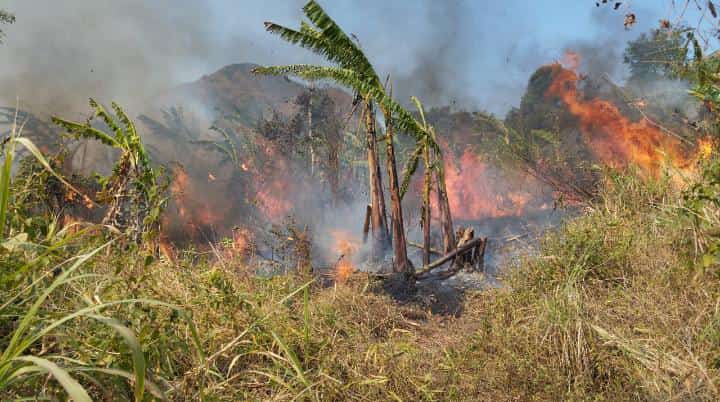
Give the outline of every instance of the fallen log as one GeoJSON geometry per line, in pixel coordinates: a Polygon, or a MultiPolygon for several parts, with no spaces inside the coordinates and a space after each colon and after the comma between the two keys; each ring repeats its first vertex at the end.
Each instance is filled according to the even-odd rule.
{"type": "MultiPolygon", "coordinates": [[[[483,240],[474,247],[473,246],[471,251],[466,251],[466,254],[472,254],[473,261],[472,265],[477,271],[484,261],[484,256],[487,243],[487,238],[475,239],[477,240],[483,240]]],[[[467,265],[454,264],[449,270],[441,272],[435,276],[430,276],[430,270],[420,277],[416,276],[416,279],[421,280],[426,279],[431,277],[437,280],[442,280],[450,278],[460,272],[467,265]]]]}
{"type": "MultiPolygon", "coordinates": [[[[435,261],[425,266],[419,271],[414,274],[415,279],[419,279],[423,276],[429,273],[433,270],[439,267],[458,256],[461,256],[469,252],[471,252],[479,245],[485,242],[487,238],[477,238],[471,240],[467,242],[461,247],[449,253],[435,261]]],[[[457,264],[461,267],[463,265],[457,264]]]]}

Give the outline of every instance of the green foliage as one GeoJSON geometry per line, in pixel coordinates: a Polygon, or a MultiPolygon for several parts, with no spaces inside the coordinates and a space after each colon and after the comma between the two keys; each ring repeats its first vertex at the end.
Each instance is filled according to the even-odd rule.
{"type": "MultiPolygon", "coordinates": [[[[3,9],[0,9],[0,24],[12,24],[16,21],[15,15],[3,9]]],[[[1,29],[0,31],[0,43],[2,43],[2,39],[3,39],[5,35],[3,31],[1,29]]]]}
{"type": "Polygon", "coordinates": [[[330,67],[307,65],[293,65],[278,67],[263,67],[253,70],[256,74],[293,75],[308,80],[330,80],[353,90],[368,102],[376,102],[383,110],[387,116],[393,119],[393,127],[420,140],[422,130],[412,115],[388,95],[374,68],[360,48],[324,11],[316,1],[310,0],[303,9],[306,16],[315,26],[315,28],[306,23],[302,23],[299,32],[273,23],[266,23],[266,28],[269,32],[277,34],[290,43],[297,44],[323,56],[337,67],[330,67]]]}
{"type": "Polygon", "coordinates": [[[144,147],[134,124],[121,107],[112,102],[112,106],[115,116],[107,112],[104,107],[91,98],[89,104],[95,113],[84,123],[69,121],[54,116],[52,121],[77,139],[89,139],[99,141],[120,151],[119,157],[113,168],[113,172],[110,176],[101,179],[102,189],[98,194],[98,200],[109,205],[103,222],[114,226],[125,233],[131,241],[139,245],[142,239],[151,242],[159,236],[160,218],[167,200],[164,193],[168,183],[160,183],[162,174],[151,166],[149,156],[144,147]],[[92,121],[98,117],[110,130],[110,135],[94,127],[92,121]]]}
{"type": "Polygon", "coordinates": [[[648,34],[644,33],[634,40],[628,43],[623,58],[630,71],[630,82],[638,84],[645,83],[650,83],[654,80],[670,77],[675,70],[684,64],[689,53],[687,45],[690,43],[694,44],[694,52],[697,57],[701,54],[698,44],[691,32],[686,29],[655,29],[648,34]],[[687,34],[687,40],[683,39],[687,34]]]}
{"type": "MultiPolygon", "coordinates": [[[[143,351],[143,346],[134,331],[119,320],[98,314],[104,311],[115,310],[119,307],[139,305],[169,308],[184,317],[184,312],[177,307],[158,301],[134,298],[117,299],[109,301],[87,300],[78,307],[72,307],[72,298],[68,295],[60,296],[60,289],[75,289],[79,286],[95,286],[97,293],[109,277],[97,274],[80,273],[81,269],[103,249],[105,245],[71,258],[48,272],[40,271],[37,279],[8,293],[0,290],[4,296],[0,311],[1,316],[13,318],[15,324],[8,328],[0,325],[0,347],[3,351],[0,357],[0,395],[6,396],[11,395],[20,396],[31,390],[36,397],[41,395],[40,383],[45,373],[53,377],[73,400],[90,401],[90,388],[73,378],[75,374],[91,379],[94,386],[100,384],[99,378],[94,378],[97,373],[126,380],[133,385],[133,399],[137,402],[143,401],[146,390],[154,397],[163,400],[168,400],[159,386],[146,378],[147,361],[143,351]],[[113,335],[119,335],[123,346],[129,351],[131,371],[106,365],[110,354],[100,353],[97,359],[87,360],[97,349],[84,350],[86,342],[103,332],[99,326],[93,332],[84,334],[88,339],[73,344],[72,328],[88,320],[111,330],[107,335],[105,348],[113,348],[113,335]],[[38,350],[38,345],[64,332],[72,347],[61,352],[38,350]],[[60,311],[54,311],[46,306],[59,302],[69,305],[71,311],[65,311],[66,306],[61,306],[60,311]],[[60,267],[72,263],[66,269],[60,267]]],[[[196,333],[192,321],[187,321],[192,332],[196,333]]]]}
{"type": "Polygon", "coordinates": [[[304,13],[315,26],[313,27],[306,23],[302,23],[299,31],[288,28],[272,23],[266,23],[266,28],[269,32],[280,35],[282,39],[310,50],[322,56],[331,62],[338,64],[341,68],[355,71],[359,76],[371,86],[380,86],[380,79],[369,61],[359,47],[324,11],[317,2],[311,0],[303,8],[304,13]]]}
{"type": "Polygon", "coordinates": [[[209,140],[196,140],[191,142],[201,146],[207,150],[215,151],[219,152],[222,156],[219,162],[222,165],[230,162],[234,167],[239,168],[241,163],[235,142],[231,137],[227,130],[214,125],[209,129],[220,134],[223,140],[220,142],[209,140]]]}
{"type": "MultiPolygon", "coordinates": [[[[404,197],[409,187],[412,177],[416,171],[419,163],[419,159],[424,155],[436,155],[429,160],[425,161],[425,166],[431,166],[434,171],[441,171],[444,167],[442,159],[442,152],[437,140],[434,128],[427,123],[424,107],[418,98],[412,97],[411,99],[416,106],[420,117],[420,121],[415,120],[417,126],[421,131],[421,135],[417,141],[415,149],[410,153],[404,169],[400,189],[400,195],[401,199],[404,197]]],[[[442,178],[444,173],[440,172],[442,178]]]]}
{"type": "Polygon", "coordinates": [[[701,179],[691,184],[684,192],[684,213],[692,219],[695,231],[698,235],[696,245],[702,252],[702,263],[705,268],[720,266],[720,221],[715,212],[720,210],[720,159],[715,158],[705,162],[701,179]]]}
{"type": "Polygon", "coordinates": [[[10,134],[2,144],[3,163],[0,172],[0,240],[5,241],[9,234],[6,228],[9,219],[8,212],[16,201],[12,198],[18,195],[13,193],[13,189],[11,185],[13,172],[13,162],[16,156],[18,146],[24,147],[43,169],[68,188],[78,194],[83,195],[79,191],[53,169],[48,161],[42,154],[32,141],[22,136],[23,126],[18,126],[16,120],[12,126],[10,134]]]}

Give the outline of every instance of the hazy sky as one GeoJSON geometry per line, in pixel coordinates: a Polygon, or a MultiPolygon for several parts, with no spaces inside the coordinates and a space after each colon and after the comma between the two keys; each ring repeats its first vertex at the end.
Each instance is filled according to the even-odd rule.
{"type": "MultiPolygon", "coordinates": [[[[263,21],[270,20],[294,27],[300,25],[302,0],[67,0],[9,0],[1,6],[16,13],[17,24],[4,28],[8,36],[0,47],[0,92],[4,101],[19,97],[32,105],[65,103],[70,108],[89,96],[131,102],[143,99],[182,82],[191,81],[231,63],[248,62],[271,64],[317,62],[309,52],[289,46],[263,30],[263,21]]],[[[595,7],[595,0],[492,0],[326,0],[320,2],[345,30],[357,35],[368,55],[382,74],[391,74],[398,96],[418,95],[428,103],[440,104],[455,101],[460,105],[502,113],[518,102],[530,74],[540,65],[558,59],[566,48],[579,49],[591,57],[597,68],[620,77],[623,71],[619,67],[623,44],[670,15],[669,0],[625,1],[620,11],[613,11],[611,6],[595,7]],[[622,22],[628,6],[638,16],[638,24],[631,30],[624,30],[622,22]]]]}

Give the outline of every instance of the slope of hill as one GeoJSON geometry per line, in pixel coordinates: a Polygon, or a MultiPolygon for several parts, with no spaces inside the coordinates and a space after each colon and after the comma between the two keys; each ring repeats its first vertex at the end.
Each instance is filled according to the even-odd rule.
{"type": "MultiPolygon", "coordinates": [[[[214,73],[202,77],[196,81],[184,84],[160,94],[149,102],[154,107],[166,108],[170,106],[182,105],[191,111],[199,113],[199,117],[212,117],[217,114],[237,113],[249,128],[261,117],[272,111],[276,111],[287,117],[298,109],[293,100],[308,88],[300,83],[284,77],[266,76],[258,76],[252,73],[252,69],[260,66],[250,63],[227,65],[214,73]]],[[[352,100],[348,94],[338,89],[330,89],[331,96],[337,105],[348,106],[352,100]]]]}

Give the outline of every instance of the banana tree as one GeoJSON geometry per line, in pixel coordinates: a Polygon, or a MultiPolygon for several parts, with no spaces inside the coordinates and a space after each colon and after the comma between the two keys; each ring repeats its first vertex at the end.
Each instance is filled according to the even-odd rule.
{"type": "Polygon", "coordinates": [[[97,196],[99,201],[109,205],[102,224],[111,225],[124,232],[131,241],[137,244],[145,242],[152,244],[159,234],[161,215],[167,200],[164,194],[165,186],[160,183],[160,173],[151,167],[150,158],[133,123],[122,108],[113,102],[114,116],[107,112],[104,107],[92,99],[88,102],[95,113],[85,122],[74,122],[53,116],[52,121],[77,138],[97,140],[120,151],[119,157],[113,168],[112,174],[101,179],[102,189],[97,196]],[[93,118],[100,118],[105,125],[110,128],[110,134],[93,127],[93,118]]]}
{"type": "Polygon", "coordinates": [[[394,129],[413,134],[419,132],[411,116],[387,94],[374,68],[357,44],[335,23],[315,1],[309,1],[302,9],[314,27],[304,21],[298,31],[270,22],[266,23],[266,28],[269,32],[280,35],[284,40],[308,49],[323,56],[336,66],[330,67],[300,65],[256,68],[255,72],[261,74],[284,75],[293,75],[309,81],[330,80],[352,89],[363,104],[363,117],[367,134],[368,165],[371,200],[371,219],[374,239],[373,246],[374,254],[378,257],[387,239],[387,223],[377,146],[377,140],[375,108],[379,106],[385,118],[387,163],[392,209],[392,235],[396,272],[409,273],[412,269],[407,254],[399,186],[394,150],[393,137],[394,129]]]}
{"type": "Polygon", "coordinates": [[[401,198],[405,195],[409,187],[412,177],[416,171],[422,157],[424,168],[421,217],[421,225],[423,229],[423,262],[426,266],[430,263],[431,233],[431,207],[430,202],[434,173],[443,238],[443,248],[446,253],[451,252],[455,245],[453,226],[445,182],[442,153],[437,141],[436,133],[433,127],[427,123],[423,105],[416,97],[411,97],[412,101],[416,105],[421,121],[417,122],[422,134],[408,160],[403,175],[403,181],[401,187],[401,198]]]}

